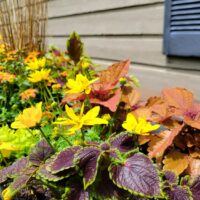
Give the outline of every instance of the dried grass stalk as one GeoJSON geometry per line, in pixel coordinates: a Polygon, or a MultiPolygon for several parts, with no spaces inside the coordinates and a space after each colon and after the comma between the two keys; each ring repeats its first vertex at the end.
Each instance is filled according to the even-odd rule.
{"type": "Polygon", "coordinates": [[[25,49],[29,51],[33,51],[34,50],[39,51],[44,50],[45,44],[45,35],[47,19],[47,0],[0,0],[0,33],[3,37],[5,43],[13,50],[25,49]]]}

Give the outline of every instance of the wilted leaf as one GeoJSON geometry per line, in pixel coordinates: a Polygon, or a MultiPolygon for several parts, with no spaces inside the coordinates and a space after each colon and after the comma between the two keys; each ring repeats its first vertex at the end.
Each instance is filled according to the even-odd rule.
{"type": "Polygon", "coordinates": [[[190,189],[192,193],[193,199],[195,200],[199,200],[200,196],[200,176],[198,176],[193,182],[190,187],[190,189]]]}
{"type": "Polygon", "coordinates": [[[85,191],[94,181],[95,181],[98,169],[99,162],[101,155],[101,150],[95,147],[85,147],[85,148],[79,151],[76,156],[75,161],[83,171],[83,181],[85,191]]]}
{"type": "Polygon", "coordinates": [[[45,141],[44,139],[40,141],[36,146],[31,149],[31,152],[29,156],[29,161],[33,164],[37,166],[39,166],[43,161],[44,163],[46,159],[50,157],[53,152],[54,152],[52,148],[46,141],[46,139],[45,141]]]}
{"type": "Polygon", "coordinates": [[[79,36],[76,32],[73,32],[70,36],[69,40],[67,42],[67,49],[69,56],[74,62],[76,65],[79,62],[81,57],[83,53],[83,44],[79,36]]]}
{"type": "Polygon", "coordinates": [[[175,128],[174,128],[170,131],[165,131],[161,133],[154,136],[151,140],[149,144],[148,153],[149,151],[149,157],[151,158],[158,157],[162,156],[166,149],[172,144],[175,137],[179,134],[182,129],[184,125],[180,125],[175,128]]]}
{"type": "Polygon", "coordinates": [[[109,99],[103,100],[102,100],[98,98],[96,98],[92,96],[90,99],[90,103],[102,105],[108,108],[113,112],[115,112],[117,108],[118,103],[119,104],[121,96],[121,90],[119,89],[117,89],[114,93],[109,99]]]}
{"type": "Polygon", "coordinates": [[[112,148],[116,148],[122,152],[127,152],[133,149],[134,147],[134,140],[136,140],[135,136],[132,134],[127,133],[129,132],[123,132],[121,133],[116,136],[111,138],[109,142],[110,142],[112,148]]]}
{"type": "Polygon", "coordinates": [[[7,178],[12,178],[12,177],[17,175],[27,167],[29,163],[28,159],[25,157],[23,158],[22,158],[18,160],[11,165],[7,167],[2,169],[1,171],[0,169],[0,183],[1,183],[7,180],[7,178]]]}
{"type": "Polygon", "coordinates": [[[123,190],[127,190],[133,194],[144,196],[152,197],[159,196],[161,195],[160,190],[160,182],[158,173],[156,169],[150,159],[144,155],[139,153],[135,153],[135,154],[128,158],[127,158],[125,162],[121,164],[111,164],[109,167],[109,172],[111,180],[119,187],[125,189],[123,190]]]}
{"type": "Polygon", "coordinates": [[[77,146],[75,146],[66,149],[60,152],[56,155],[55,156],[53,160],[48,165],[46,169],[52,173],[55,174],[64,170],[71,168],[75,166],[74,159],[74,157],[77,152],[81,147],[77,146]]]}
{"type": "Polygon", "coordinates": [[[188,166],[188,155],[175,150],[175,151],[172,152],[167,155],[163,161],[164,167],[163,165],[163,169],[167,171],[171,171],[175,173],[177,176],[181,174],[188,166]]]}

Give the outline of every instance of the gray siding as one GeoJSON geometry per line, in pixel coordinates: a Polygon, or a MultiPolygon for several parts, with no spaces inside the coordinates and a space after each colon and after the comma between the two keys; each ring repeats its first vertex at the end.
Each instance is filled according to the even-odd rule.
{"type": "MultiPolygon", "coordinates": [[[[159,90],[158,83],[162,79],[159,79],[159,71],[165,84],[160,84],[164,87],[169,85],[165,83],[171,79],[170,74],[168,70],[172,70],[175,74],[173,77],[177,76],[176,81],[179,86],[184,82],[187,84],[180,72],[176,73],[176,69],[190,69],[190,80],[191,82],[193,73],[197,82],[196,72],[191,71],[193,70],[200,70],[200,59],[184,58],[168,58],[162,54],[163,48],[163,40],[164,4],[163,0],[51,0],[48,5],[49,7],[49,18],[47,34],[48,44],[55,44],[64,49],[66,39],[72,31],[76,31],[81,35],[85,45],[86,52],[94,59],[98,60],[98,62],[119,60],[123,59],[130,58],[133,64],[137,65],[138,71],[141,66],[141,73],[148,75],[148,73],[145,73],[145,69],[152,69],[156,75],[149,84],[157,90],[159,90]],[[158,70],[164,70],[162,73],[158,70]],[[164,72],[166,75],[162,76],[164,72]]],[[[196,91],[195,84],[188,83],[188,87],[196,91]]],[[[183,74],[187,75],[187,71],[183,72],[183,74]]]]}

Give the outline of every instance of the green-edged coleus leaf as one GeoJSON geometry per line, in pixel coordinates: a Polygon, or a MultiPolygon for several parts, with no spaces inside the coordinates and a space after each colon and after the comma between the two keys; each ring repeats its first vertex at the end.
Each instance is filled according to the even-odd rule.
{"type": "Polygon", "coordinates": [[[79,36],[76,32],[73,32],[70,36],[69,40],[67,42],[67,49],[69,56],[74,62],[76,65],[79,62],[81,57],[83,53],[83,44],[79,36]]]}
{"type": "Polygon", "coordinates": [[[127,152],[133,149],[134,149],[134,142],[136,139],[135,135],[131,134],[127,132],[123,132],[121,133],[116,136],[111,138],[109,141],[112,148],[116,148],[122,152],[127,152]]]}
{"type": "Polygon", "coordinates": [[[55,156],[51,162],[50,162],[46,168],[49,171],[54,174],[55,174],[64,170],[71,169],[69,168],[75,167],[74,158],[74,157],[78,150],[82,149],[81,148],[80,146],[76,146],[72,147],[69,147],[55,155],[55,156]]]}
{"type": "Polygon", "coordinates": [[[78,152],[76,156],[75,161],[83,171],[83,179],[84,189],[86,190],[95,180],[97,174],[99,163],[99,162],[101,155],[101,149],[94,147],[85,147],[78,152]]]}
{"type": "Polygon", "coordinates": [[[160,179],[156,168],[148,157],[140,153],[135,153],[129,157],[122,163],[113,162],[109,167],[109,174],[112,181],[119,187],[129,191],[130,193],[144,197],[160,197],[161,195],[160,179]]]}
{"type": "Polygon", "coordinates": [[[41,165],[40,164],[45,162],[45,160],[49,158],[52,154],[54,152],[52,148],[46,141],[47,140],[42,139],[35,147],[33,147],[29,155],[29,161],[33,164],[37,166],[41,165]]]}
{"type": "Polygon", "coordinates": [[[190,189],[192,193],[193,199],[195,200],[199,200],[200,198],[200,176],[198,176],[194,181],[190,187],[190,189]]]}
{"type": "Polygon", "coordinates": [[[84,190],[82,185],[79,180],[76,179],[76,177],[73,177],[68,183],[67,188],[69,189],[68,193],[67,191],[66,200],[90,200],[90,194],[89,190],[84,190]]]}
{"type": "Polygon", "coordinates": [[[51,158],[49,159],[41,166],[40,167],[38,171],[37,170],[37,175],[38,175],[43,178],[49,181],[51,181],[56,182],[68,177],[71,175],[72,175],[76,172],[75,171],[74,169],[69,169],[67,172],[65,171],[60,172],[56,174],[53,174],[46,169],[47,166],[51,163],[53,159],[51,158]]]}
{"type": "Polygon", "coordinates": [[[0,169],[0,183],[1,183],[7,180],[7,178],[12,178],[12,177],[17,175],[28,166],[29,162],[27,158],[25,157],[24,157],[20,159],[15,162],[11,165],[7,167],[2,169],[1,171],[0,169]]]}
{"type": "Polygon", "coordinates": [[[31,166],[27,167],[27,168],[23,170],[24,171],[17,176],[9,186],[8,188],[10,189],[13,196],[20,190],[21,190],[21,189],[26,187],[28,183],[31,179],[37,170],[38,168],[35,166],[31,166]]]}
{"type": "Polygon", "coordinates": [[[95,184],[93,188],[92,195],[95,199],[102,200],[111,200],[126,199],[126,195],[127,193],[123,190],[119,188],[110,180],[108,171],[107,170],[100,171],[102,172],[98,174],[97,179],[94,184],[95,184]]]}
{"type": "Polygon", "coordinates": [[[191,200],[191,193],[188,187],[184,186],[172,185],[170,186],[165,188],[164,190],[166,194],[167,195],[169,200],[191,200]]]}
{"type": "Polygon", "coordinates": [[[168,182],[170,184],[177,183],[178,181],[176,174],[171,171],[165,171],[164,174],[164,180],[168,182]]]}

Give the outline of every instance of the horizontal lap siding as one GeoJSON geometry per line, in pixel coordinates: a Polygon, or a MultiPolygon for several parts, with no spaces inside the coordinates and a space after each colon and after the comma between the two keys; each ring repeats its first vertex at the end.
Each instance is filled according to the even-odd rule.
{"type": "Polygon", "coordinates": [[[175,68],[200,69],[199,63],[199,59],[172,58],[168,58],[162,54],[163,48],[163,25],[164,7],[163,0],[52,0],[48,2],[49,12],[49,18],[47,34],[48,43],[54,44],[65,49],[65,42],[71,32],[76,31],[81,35],[83,40],[85,43],[86,52],[94,58],[105,60],[118,60],[126,58],[130,58],[133,63],[152,66],[164,68],[175,68]]]}

